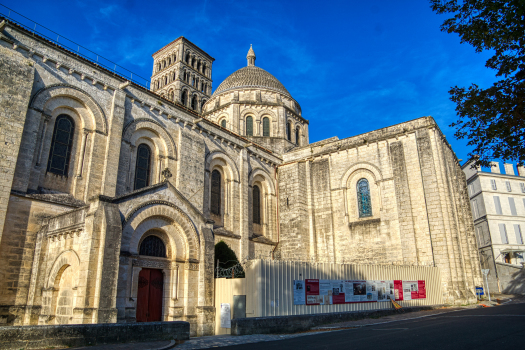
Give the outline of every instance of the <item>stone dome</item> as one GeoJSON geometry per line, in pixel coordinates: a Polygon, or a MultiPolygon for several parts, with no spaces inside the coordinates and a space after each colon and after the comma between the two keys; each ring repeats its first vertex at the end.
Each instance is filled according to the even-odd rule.
{"type": "Polygon", "coordinates": [[[281,82],[280,82],[271,74],[263,69],[255,66],[249,65],[238,70],[233,73],[222,82],[215,91],[212,96],[214,96],[228,90],[244,88],[265,88],[277,91],[291,98],[290,94],[286,89],[281,82]]]}

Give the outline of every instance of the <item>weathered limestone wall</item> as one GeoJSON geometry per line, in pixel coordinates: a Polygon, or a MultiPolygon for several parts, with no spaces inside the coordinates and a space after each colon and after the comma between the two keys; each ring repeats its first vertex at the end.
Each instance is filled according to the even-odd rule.
{"type": "Polygon", "coordinates": [[[0,323],[22,324],[26,310],[25,307],[28,299],[32,270],[32,265],[35,254],[35,248],[37,240],[37,236],[43,221],[47,216],[56,215],[76,208],[47,201],[37,200],[27,197],[11,195],[8,208],[3,238],[0,244],[0,323]]]}
{"type": "Polygon", "coordinates": [[[310,252],[319,261],[416,265],[433,265],[441,267],[445,300],[450,303],[474,300],[474,287],[480,280],[480,274],[471,215],[468,204],[465,179],[454,154],[431,118],[422,118],[347,139],[301,148],[284,155],[284,161],[290,163],[279,167],[280,213],[280,243],[278,249],[282,252],[301,251],[289,257],[295,260],[305,260],[304,249],[300,249],[305,243],[304,234],[309,228],[298,229],[294,221],[294,214],[300,216],[302,222],[310,222],[310,252]],[[372,215],[367,217],[359,217],[356,192],[356,182],[363,178],[367,179],[370,187],[372,215]],[[296,199],[292,213],[287,212],[286,200],[296,199]]]}
{"type": "Polygon", "coordinates": [[[28,104],[34,77],[34,64],[19,53],[2,47],[0,47],[0,173],[2,174],[0,180],[0,242],[2,239],[5,219],[17,161],[24,127],[28,104]]]}

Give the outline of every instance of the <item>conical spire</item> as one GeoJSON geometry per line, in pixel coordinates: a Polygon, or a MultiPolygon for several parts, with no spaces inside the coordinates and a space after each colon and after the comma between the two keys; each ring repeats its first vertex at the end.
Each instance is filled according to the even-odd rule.
{"type": "Polygon", "coordinates": [[[250,44],[250,48],[247,55],[248,66],[254,66],[255,61],[256,57],[252,47],[252,44],[250,44]]]}

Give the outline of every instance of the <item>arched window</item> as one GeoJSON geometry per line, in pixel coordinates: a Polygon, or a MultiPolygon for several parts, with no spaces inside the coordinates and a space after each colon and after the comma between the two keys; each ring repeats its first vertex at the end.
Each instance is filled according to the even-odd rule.
{"type": "Polygon", "coordinates": [[[71,152],[73,143],[74,129],[74,121],[67,115],[59,115],[56,119],[52,139],[47,169],[48,172],[67,177],[71,152]]]}
{"type": "Polygon", "coordinates": [[[207,93],[207,85],[205,84],[203,84],[203,88],[202,92],[205,93],[207,93]]]}
{"type": "Polygon", "coordinates": [[[190,54],[189,51],[186,55],[186,60],[185,58],[186,63],[188,63],[189,65],[190,59],[190,54]]]}
{"type": "Polygon", "coordinates": [[[173,72],[172,77],[173,82],[176,78],[176,72],[173,72]]]}
{"type": "Polygon", "coordinates": [[[201,63],[200,59],[197,64],[197,70],[200,71],[201,63]]]}
{"type": "Polygon", "coordinates": [[[137,190],[148,186],[149,184],[150,171],[151,155],[151,151],[149,147],[145,144],[140,144],[137,149],[136,165],[135,174],[135,180],[134,189],[137,190]]]}
{"type": "Polygon", "coordinates": [[[221,122],[221,126],[224,128],[226,128],[227,123],[226,119],[223,119],[221,122]]]}
{"type": "Polygon", "coordinates": [[[300,132],[299,128],[296,128],[295,135],[295,139],[296,145],[299,145],[300,137],[300,132]]]}
{"type": "Polygon", "coordinates": [[[372,207],[368,180],[362,178],[357,183],[357,195],[358,203],[359,217],[368,217],[372,216],[372,207]]]}
{"type": "Polygon", "coordinates": [[[203,109],[204,105],[206,102],[206,100],[202,100],[201,103],[201,111],[205,110],[203,109]]]}
{"type": "Polygon", "coordinates": [[[167,75],[164,79],[164,84],[167,84],[168,82],[168,80],[167,75]]]}
{"type": "Polygon", "coordinates": [[[192,86],[195,86],[195,79],[193,76],[192,81],[192,86]]]}
{"type": "Polygon", "coordinates": [[[172,101],[174,97],[174,93],[173,90],[170,90],[168,96],[169,100],[172,101]]]}
{"type": "Polygon", "coordinates": [[[206,65],[207,64],[203,63],[202,68],[202,72],[205,76],[206,74],[206,65]]]}
{"type": "Polygon", "coordinates": [[[168,65],[172,64],[171,63],[171,58],[168,58],[168,65]]]}
{"type": "Polygon", "coordinates": [[[286,128],[286,136],[288,141],[291,141],[291,124],[289,123],[287,123],[286,128]]]}
{"type": "Polygon", "coordinates": [[[252,195],[253,203],[253,223],[257,224],[261,224],[261,209],[260,200],[261,202],[260,194],[260,190],[258,186],[254,184],[253,189],[253,197],[252,195]]]}
{"type": "Polygon", "coordinates": [[[196,61],[196,60],[194,57],[192,60],[192,65],[191,63],[192,67],[195,67],[196,61]]]}
{"type": "Polygon", "coordinates": [[[251,116],[247,116],[249,117],[246,117],[246,135],[249,136],[253,136],[253,118],[251,116]]]}
{"type": "Polygon", "coordinates": [[[175,64],[176,60],[176,53],[173,57],[173,61],[175,64]]]}
{"type": "Polygon", "coordinates": [[[211,191],[210,210],[212,214],[219,215],[221,214],[221,173],[217,170],[213,170],[211,177],[211,191]]]}
{"type": "Polygon", "coordinates": [[[187,91],[185,89],[182,93],[181,99],[181,103],[185,106],[187,105],[187,99],[188,99],[187,95],[187,91]]]}
{"type": "Polygon", "coordinates": [[[191,104],[191,108],[194,110],[198,109],[197,108],[197,97],[195,95],[192,97],[191,104]]]}
{"type": "Polygon", "coordinates": [[[266,118],[263,118],[263,136],[270,136],[270,121],[268,117],[264,117],[266,118]]]}
{"type": "Polygon", "coordinates": [[[157,257],[166,258],[166,248],[164,243],[158,236],[150,235],[145,238],[142,242],[140,247],[139,254],[141,255],[157,257]]]}

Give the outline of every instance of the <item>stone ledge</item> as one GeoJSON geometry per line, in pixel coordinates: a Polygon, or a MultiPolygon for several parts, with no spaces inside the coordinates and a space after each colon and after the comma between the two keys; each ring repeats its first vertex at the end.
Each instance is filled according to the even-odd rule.
{"type": "Polygon", "coordinates": [[[34,326],[20,326],[0,327],[0,349],[13,349],[29,348],[34,349],[59,347],[57,348],[88,346],[102,344],[114,344],[119,343],[167,340],[188,340],[190,332],[190,323],[180,321],[171,322],[129,323],[62,325],[34,326]]]}
{"type": "MultiPolygon", "coordinates": [[[[260,317],[232,319],[231,324],[231,335],[238,335],[263,334],[278,334],[293,333],[307,331],[314,327],[325,324],[336,323],[357,320],[372,317],[380,317],[395,314],[397,310],[391,309],[384,310],[358,311],[313,314],[286,316],[260,317]]],[[[420,306],[422,307],[404,308],[405,312],[410,312],[435,309],[442,306],[420,306]]]]}

